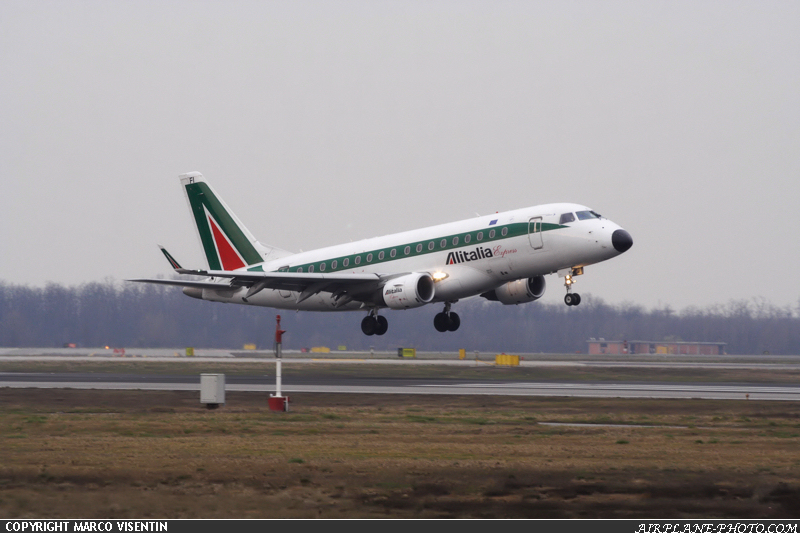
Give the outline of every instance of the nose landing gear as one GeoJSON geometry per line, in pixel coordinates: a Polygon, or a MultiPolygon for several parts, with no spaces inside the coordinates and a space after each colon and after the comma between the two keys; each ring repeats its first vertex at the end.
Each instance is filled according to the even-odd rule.
{"type": "Polygon", "coordinates": [[[434,316],[434,326],[437,331],[442,332],[450,331],[453,332],[459,329],[460,323],[460,318],[456,312],[450,312],[451,303],[447,302],[443,311],[434,316]]]}
{"type": "Polygon", "coordinates": [[[581,268],[579,269],[573,269],[570,274],[565,275],[565,285],[567,293],[564,299],[566,305],[571,306],[576,306],[580,304],[581,298],[579,294],[572,292],[572,286],[575,282],[572,276],[582,274],[583,269],[581,268]]]}
{"type": "Polygon", "coordinates": [[[362,332],[366,335],[370,336],[375,335],[382,335],[386,333],[388,329],[388,320],[383,316],[377,314],[377,310],[371,310],[368,316],[363,319],[361,325],[362,332]]]}

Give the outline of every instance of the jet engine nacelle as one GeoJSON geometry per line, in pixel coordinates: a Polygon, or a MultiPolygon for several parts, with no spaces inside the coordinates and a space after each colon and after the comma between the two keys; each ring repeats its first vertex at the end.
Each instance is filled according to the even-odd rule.
{"type": "Polygon", "coordinates": [[[499,301],[506,305],[517,304],[535,301],[543,296],[546,286],[545,277],[540,275],[535,277],[508,282],[500,287],[482,295],[489,300],[499,301]]]}
{"type": "Polygon", "coordinates": [[[382,288],[382,300],[389,308],[396,309],[405,309],[418,307],[426,304],[432,301],[435,291],[433,278],[427,273],[412,273],[400,277],[389,280],[382,288]]]}

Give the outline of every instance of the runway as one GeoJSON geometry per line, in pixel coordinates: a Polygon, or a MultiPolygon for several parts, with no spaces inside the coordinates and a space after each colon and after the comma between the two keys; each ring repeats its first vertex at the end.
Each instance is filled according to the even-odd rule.
{"type": "MultiPolygon", "coordinates": [[[[769,385],[755,384],[627,382],[555,382],[402,378],[371,378],[328,376],[320,374],[315,376],[295,376],[283,380],[282,392],[287,395],[298,393],[393,394],[458,395],[552,396],[569,397],[691,399],[800,401],[800,386],[787,384],[769,385]]],[[[200,391],[199,375],[98,374],[52,373],[15,373],[0,373],[0,387],[17,388],[61,388],[115,390],[165,390],[200,391]]],[[[274,375],[266,376],[226,376],[226,391],[237,391],[275,393],[274,375]]]]}
{"type": "MultiPolygon", "coordinates": [[[[778,371],[787,370],[800,371],[800,355],[728,355],[706,356],[635,354],[621,355],[549,354],[520,353],[520,367],[555,367],[685,369],[766,370],[778,371]]],[[[153,362],[226,362],[274,364],[273,352],[267,350],[253,351],[249,350],[195,349],[194,356],[185,356],[185,349],[141,348],[126,349],[112,348],[0,348],[0,362],[54,362],[73,361],[80,362],[103,361],[125,361],[143,359],[153,362]]],[[[467,352],[466,359],[459,359],[457,352],[417,352],[415,358],[400,358],[393,352],[334,352],[318,354],[287,350],[282,353],[286,362],[305,364],[314,363],[384,365],[444,365],[465,366],[494,365],[495,352],[467,352]]]]}
{"type": "MultiPolygon", "coordinates": [[[[468,378],[454,378],[440,371],[435,373],[436,378],[415,377],[365,377],[360,374],[377,374],[356,369],[382,366],[381,374],[392,376],[392,368],[437,366],[444,368],[494,367],[494,354],[468,352],[466,359],[459,359],[457,352],[418,352],[415,358],[398,358],[395,352],[336,352],[317,354],[284,351],[284,365],[301,365],[305,370],[298,375],[284,376],[282,390],[285,394],[308,393],[547,396],[614,398],[657,398],[800,401],[800,386],[791,379],[776,383],[706,383],[686,378],[681,381],[631,381],[615,380],[591,381],[577,379],[549,380],[537,379],[529,371],[516,380],[508,375],[496,380],[490,375],[475,375],[468,378]],[[351,365],[352,372],[314,371],[317,364],[334,365],[351,365]]],[[[183,363],[223,363],[229,368],[238,364],[263,365],[264,374],[260,376],[226,375],[226,391],[275,392],[275,359],[270,351],[197,349],[194,356],[186,356],[186,350],[166,349],[116,349],[104,348],[0,348],[0,362],[25,363],[103,362],[104,372],[0,372],[0,387],[17,388],[50,388],[200,391],[199,373],[183,363]],[[169,367],[174,375],[159,373],[108,373],[108,363],[146,361],[150,363],[179,363],[169,367]]],[[[800,356],[750,355],[695,356],[637,355],[591,356],[584,354],[520,354],[522,368],[629,369],[653,369],[684,369],[687,377],[695,370],[753,370],[770,372],[780,376],[800,372],[800,356]]]]}

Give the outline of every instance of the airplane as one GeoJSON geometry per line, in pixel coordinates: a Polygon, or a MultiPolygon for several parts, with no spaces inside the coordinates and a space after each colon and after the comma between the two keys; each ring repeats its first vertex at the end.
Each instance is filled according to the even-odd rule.
{"type": "Polygon", "coordinates": [[[507,305],[530,303],[542,297],[546,288],[545,275],[556,274],[564,279],[566,305],[579,306],[582,297],[572,289],[576,276],[583,275],[585,267],[613,258],[632,248],[632,235],[615,223],[586,206],[570,203],[554,203],[508,211],[294,254],[259,242],[199,172],[190,172],[179,176],[209,268],[205,269],[185,269],[161,246],[161,250],[178,275],[201,276],[205,279],[134,279],[129,281],[181,286],[185,295],[202,300],[302,311],[366,311],[360,327],[365,335],[385,335],[389,322],[381,310],[404,310],[437,303],[444,308],[433,320],[437,332],[458,331],[461,319],[451,308],[458,300],[478,296],[507,305]]]}

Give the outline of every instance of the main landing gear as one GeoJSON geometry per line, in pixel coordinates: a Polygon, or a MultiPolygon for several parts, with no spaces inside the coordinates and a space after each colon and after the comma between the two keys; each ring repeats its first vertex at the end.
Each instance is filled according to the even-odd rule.
{"type": "Polygon", "coordinates": [[[370,336],[375,335],[382,335],[386,333],[388,329],[388,320],[383,316],[377,314],[377,310],[371,310],[368,316],[363,319],[361,325],[362,332],[366,335],[370,336]]]}
{"type": "Polygon", "coordinates": [[[565,275],[565,285],[567,292],[564,299],[566,305],[571,306],[576,306],[580,304],[581,298],[579,294],[571,292],[571,286],[576,282],[573,278],[573,274],[576,275],[582,274],[582,267],[578,273],[574,271],[578,269],[573,269],[573,273],[565,275]]]}
{"type": "Polygon", "coordinates": [[[449,302],[445,304],[444,311],[434,316],[434,326],[437,331],[442,332],[450,331],[453,332],[459,328],[460,324],[460,317],[454,312],[450,312],[450,308],[451,304],[449,302]]]}

